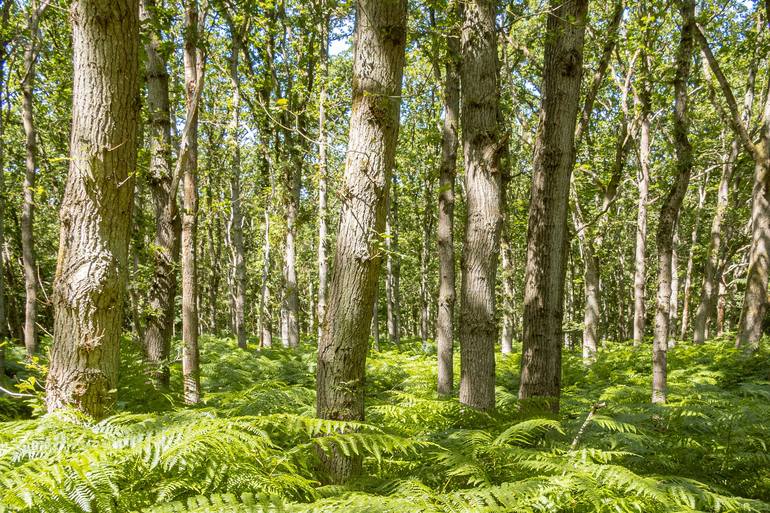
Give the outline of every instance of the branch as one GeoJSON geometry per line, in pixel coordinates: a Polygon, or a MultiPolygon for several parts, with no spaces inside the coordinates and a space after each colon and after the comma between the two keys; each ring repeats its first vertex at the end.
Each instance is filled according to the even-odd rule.
{"type": "Polygon", "coordinates": [[[757,160],[759,156],[758,149],[754,144],[742,120],[738,106],[730,85],[722,71],[720,66],[709,46],[702,29],[696,22],[694,30],[695,35],[706,59],[719,84],[729,108],[730,114],[729,119],[733,129],[747,151],[757,160]]]}

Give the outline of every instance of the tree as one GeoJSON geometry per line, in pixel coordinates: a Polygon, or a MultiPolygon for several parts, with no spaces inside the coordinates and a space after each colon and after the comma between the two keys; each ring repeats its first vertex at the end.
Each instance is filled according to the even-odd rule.
{"type": "MultiPolygon", "coordinates": [[[[381,238],[385,222],[388,193],[394,164],[399,121],[401,83],[405,58],[407,4],[406,0],[357,0],[353,78],[353,97],[343,190],[339,193],[343,199],[333,261],[328,308],[318,351],[317,382],[317,416],[324,419],[362,420],[364,416],[364,374],[375,292],[380,264],[381,238]]],[[[348,456],[337,451],[323,457],[325,468],[333,482],[341,482],[360,471],[361,458],[348,456]]]]}
{"type": "Polygon", "coordinates": [[[175,315],[174,309],[177,290],[177,265],[179,257],[181,227],[176,192],[170,189],[173,182],[171,124],[169,94],[169,77],[167,67],[167,55],[164,54],[155,0],[143,0],[142,6],[143,16],[148,23],[148,33],[145,42],[147,85],[147,103],[150,138],[150,164],[148,172],[148,184],[152,193],[155,222],[155,231],[152,255],[154,267],[150,285],[149,307],[144,319],[144,351],[151,375],[159,387],[168,388],[170,375],[166,361],[170,353],[171,336],[175,315]]]}
{"type": "Polygon", "coordinates": [[[653,347],[653,364],[652,403],[664,403],[666,399],[667,375],[667,349],[668,345],[671,301],[672,258],[674,235],[680,208],[688,187],[693,162],[692,147],[689,139],[688,88],[694,43],[693,34],[695,10],[695,0],[680,0],[679,8],[682,19],[680,40],[676,55],[676,68],[674,82],[675,101],[674,112],[673,137],[676,155],[675,179],[661,207],[656,235],[656,241],[658,256],[658,286],[653,347]]]}
{"type": "Polygon", "coordinates": [[[561,362],[563,302],[567,240],[567,211],[571,173],[575,163],[575,134],[582,76],[583,48],[587,11],[587,0],[570,0],[563,2],[553,0],[548,16],[545,40],[544,67],[540,119],[535,146],[529,220],[527,236],[527,259],[525,278],[522,361],[519,399],[544,398],[551,410],[558,411],[561,379],[561,362]]]}
{"type": "Polygon", "coordinates": [[[198,49],[199,27],[198,0],[187,0],[185,6],[184,63],[186,106],[189,118],[186,146],[179,150],[186,152],[182,167],[184,182],[181,244],[182,248],[182,319],[183,340],[182,363],[183,373],[184,399],[187,404],[197,404],[200,400],[199,352],[198,339],[198,317],[197,296],[198,292],[196,250],[198,203],[196,176],[198,164],[198,112],[197,103],[203,84],[203,72],[204,60],[198,49]]]}
{"type": "Polygon", "coordinates": [[[23,189],[24,199],[21,220],[22,259],[23,263],[26,299],[25,306],[24,341],[28,356],[32,356],[37,350],[38,345],[36,324],[37,320],[37,291],[38,273],[35,255],[33,224],[35,204],[35,179],[37,172],[37,133],[34,117],[34,92],[36,72],[36,62],[38,58],[38,36],[40,19],[49,5],[48,0],[44,0],[39,5],[37,1],[33,0],[30,4],[27,25],[27,42],[24,54],[24,68],[21,87],[22,91],[22,121],[25,133],[26,161],[23,189]]]}
{"type": "Polygon", "coordinates": [[[460,323],[461,373],[460,382],[460,402],[483,411],[494,409],[495,368],[494,345],[497,339],[497,329],[495,317],[495,287],[502,216],[501,210],[502,198],[501,184],[502,172],[500,156],[506,144],[500,137],[497,43],[496,32],[496,2],[489,0],[473,0],[465,3],[461,39],[461,116],[463,148],[465,163],[465,185],[467,210],[463,248],[460,323]]]}
{"type": "Polygon", "coordinates": [[[454,216],[456,170],[457,164],[458,126],[460,107],[460,73],[459,69],[460,49],[460,21],[459,17],[460,1],[452,1],[448,7],[450,31],[447,41],[447,53],[445,67],[443,99],[444,118],[442,126],[437,231],[439,266],[439,291],[436,324],[438,367],[438,394],[447,395],[452,394],[453,384],[453,354],[455,289],[454,216]]]}
{"type": "Polygon", "coordinates": [[[54,290],[54,336],[46,388],[47,409],[51,411],[70,405],[96,418],[104,416],[114,398],[113,391],[117,385],[119,342],[122,330],[123,306],[133,192],[133,179],[138,108],[138,3],[130,0],[79,0],[73,4],[71,15],[73,34],[74,74],[70,168],[60,212],[61,225],[59,252],[54,290]]]}

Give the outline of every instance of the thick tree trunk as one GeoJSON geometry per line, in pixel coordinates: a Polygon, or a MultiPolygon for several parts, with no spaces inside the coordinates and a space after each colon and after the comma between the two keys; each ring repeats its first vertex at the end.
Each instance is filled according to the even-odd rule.
{"type": "MultiPolygon", "coordinates": [[[[395,157],[399,120],[401,85],[405,56],[407,0],[357,0],[353,77],[353,96],[344,186],[340,194],[342,205],[330,284],[328,309],[318,352],[317,383],[317,416],[325,419],[364,420],[365,365],[375,293],[380,265],[379,247],[385,222],[388,193],[395,157]]],[[[321,456],[330,481],[339,483],[360,472],[362,459],[335,452],[321,456]]]]}
{"type": "Polygon", "coordinates": [[[439,267],[439,289],[436,322],[438,372],[438,381],[437,390],[440,395],[450,395],[453,390],[453,363],[454,311],[456,295],[454,232],[455,181],[457,164],[458,128],[460,105],[460,81],[459,62],[460,56],[459,1],[454,1],[448,9],[457,28],[450,33],[447,39],[447,56],[443,97],[444,118],[442,128],[441,154],[439,184],[437,232],[439,267]]]}
{"type": "Polygon", "coordinates": [[[184,180],[182,231],[182,329],[183,348],[182,352],[183,392],[185,404],[197,404],[200,400],[200,383],[198,333],[198,313],[197,294],[198,290],[196,253],[198,201],[198,194],[196,182],[198,154],[198,113],[193,104],[195,98],[203,84],[202,62],[199,62],[198,47],[198,0],[187,0],[185,10],[184,68],[185,75],[186,102],[188,113],[192,112],[189,131],[188,154],[183,168],[184,180]]]}
{"type": "Polygon", "coordinates": [[[661,208],[656,236],[658,259],[658,285],[653,350],[652,403],[665,403],[667,387],[667,352],[669,332],[671,297],[672,259],[674,232],[682,203],[688,187],[693,161],[692,149],[688,135],[689,128],[688,105],[688,86],[694,46],[693,30],[694,28],[695,0],[680,0],[679,10],[682,18],[680,40],[677,52],[674,85],[675,98],[673,132],[673,138],[676,155],[676,173],[674,182],[661,208]]]}
{"type": "Polygon", "coordinates": [[[401,327],[400,269],[400,260],[398,242],[398,205],[396,176],[394,172],[392,176],[391,191],[387,203],[387,212],[385,232],[386,236],[385,244],[387,256],[386,261],[386,274],[387,320],[388,338],[390,343],[400,349],[401,327]]]}
{"type": "Polygon", "coordinates": [[[138,2],[126,0],[79,0],[72,5],[74,72],[70,170],[60,212],[61,224],[59,251],[54,288],[54,337],[46,386],[46,401],[49,412],[70,405],[96,418],[103,418],[113,401],[117,381],[120,336],[122,331],[123,309],[133,191],[138,104],[138,2]]]}
{"type": "Polygon", "coordinates": [[[496,2],[489,0],[473,0],[465,3],[461,38],[462,60],[461,72],[462,92],[461,122],[465,165],[465,185],[467,210],[463,248],[460,325],[461,371],[459,396],[461,403],[482,410],[492,410],[495,405],[495,344],[497,340],[497,328],[495,316],[495,287],[502,220],[502,170],[500,157],[506,142],[500,138],[499,115],[499,90],[496,27],[496,2]]]}
{"type": "Polygon", "coordinates": [[[37,267],[34,244],[35,185],[37,170],[37,134],[34,118],[34,87],[36,75],[36,63],[38,55],[38,35],[40,18],[48,5],[48,0],[39,5],[37,1],[30,2],[27,28],[28,38],[24,54],[24,66],[21,86],[22,94],[22,122],[24,127],[26,156],[23,189],[23,203],[21,217],[22,258],[25,286],[25,307],[24,342],[28,357],[36,354],[38,347],[36,324],[37,318],[37,267]]]}
{"type": "MultiPolygon", "coordinates": [[[[165,56],[161,52],[161,37],[155,31],[148,33],[145,45],[147,77],[147,102],[149,114],[150,142],[150,165],[148,173],[148,181],[152,195],[155,218],[155,234],[152,255],[154,267],[149,290],[148,311],[145,315],[143,348],[150,375],[156,385],[162,388],[168,388],[170,375],[166,360],[169,355],[172,330],[175,319],[175,299],[177,291],[177,265],[179,257],[181,224],[176,196],[171,190],[172,177],[171,128],[169,98],[169,78],[165,56]]],[[[143,0],[143,16],[156,21],[156,5],[154,0],[143,0]]]]}
{"type": "Polygon", "coordinates": [[[547,22],[542,93],[543,99],[535,148],[527,243],[527,261],[525,272],[523,349],[519,398],[525,400],[536,398],[543,399],[552,411],[558,412],[561,380],[561,354],[563,335],[562,327],[564,288],[568,243],[567,228],[567,209],[571,174],[575,163],[574,137],[579,105],[583,58],[583,48],[587,11],[587,0],[552,0],[547,22]]]}
{"type": "MultiPolygon", "coordinates": [[[[233,90],[231,132],[232,158],[232,174],[230,178],[230,199],[231,207],[229,228],[231,244],[232,284],[233,330],[239,347],[245,349],[247,345],[245,322],[246,278],[245,253],[243,235],[243,221],[241,211],[240,177],[241,173],[240,132],[240,80],[238,70],[240,49],[240,39],[239,35],[233,35],[230,58],[230,77],[233,90]]],[[[232,25],[231,30],[236,31],[236,27],[232,25]]]]}

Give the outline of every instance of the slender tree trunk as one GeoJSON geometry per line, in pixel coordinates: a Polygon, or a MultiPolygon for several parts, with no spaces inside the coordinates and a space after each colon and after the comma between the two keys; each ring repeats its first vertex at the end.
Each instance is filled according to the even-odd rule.
{"type": "MultiPolygon", "coordinates": [[[[184,401],[188,404],[197,404],[200,400],[200,381],[198,335],[198,312],[197,297],[198,293],[196,252],[198,201],[198,194],[196,182],[198,155],[198,113],[196,109],[192,114],[189,139],[188,154],[184,168],[184,184],[182,226],[182,328],[183,347],[182,358],[184,401]]],[[[203,85],[202,63],[199,59],[197,46],[198,42],[198,0],[187,0],[185,7],[185,26],[184,59],[186,102],[188,112],[192,111],[196,93],[203,85]]]]}
{"type": "Polygon", "coordinates": [[[698,201],[688,255],[688,259],[685,272],[683,306],[681,322],[680,338],[685,339],[689,325],[692,288],[695,253],[698,239],[701,216],[706,198],[706,188],[708,181],[708,173],[706,173],[698,191],[698,201]]]}
{"type": "MultiPolygon", "coordinates": [[[[5,261],[5,172],[5,118],[1,107],[0,110],[0,382],[5,377],[5,345],[10,336],[6,314],[5,261]]],[[[0,104],[3,104],[2,93],[5,89],[5,64],[8,53],[7,48],[8,40],[3,39],[0,48],[0,104]]],[[[4,34],[7,26],[10,15],[11,2],[6,2],[0,9],[0,33],[4,34]]]]}
{"type": "Polygon", "coordinates": [[[567,227],[567,208],[571,175],[575,162],[575,131],[579,105],[583,58],[583,48],[587,11],[587,0],[552,0],[547,22],[542,93],[543,99],[534,155],[533,173],[527,241],[527,262],[525,270],[524,311],[524,330],[519,399],[524,400],[535,398],[544,399],[551,410],[558,413],[561,382],[561,354],[563,334],[562,326],[565,276],[568,244],[567,227]]]}
{"type": "Polygon", "coordinates": [[[261,283],[259,323],[260,327],[260,347],[268,348],[272,346],[272,316],[270,283],[271,265],[271,241],[270,243],[272,206],[274,198],[275,188],[272,165],[268,163],[268,168],[270,187],[270,191],[264,211],[264,222],[263,261],[261,283]]]}
{"type": "Polygon", "coordinates": [[[447,39],[447,59],[445,67],[445,76],[443,102],[444,118],[442,128],[442,149],[440,165],[437,232],[439,267],[439,292],[436,322],[438,370],[438,394],[449,395],[453,392],[453,363],[454,311],[456,296],[454,237],[454,213],[458,139],[458,127],[460,107],[460,73],[459,69],[460,49],[459,1],[455,0],[448,9],[454,23],[457,28],[451,31],[447,39]]]}
{"type": "Polygon", "coordinates": [[[670,346],[675,343],[674,334],[677,333],[677,328],[679,320],[679,311],[678,307],[679,297],[679,274],[678,270],[679,260],[678,255],[679,239],[678,232],[679,222],[674,226],[671,267],[671,285],[669,327],[668,342],[670,346]]]}
{"type": "Polygon", "coordinates": [[[285,166],[286,195],[285,199],[286,221],[286,231],[284,243],[284,266],[283,270],[284,286],[282,298],[282,340],[284,347],[295,348],[299,346],[299,303],[296,267],[296,249],[297,219],[299,211],[301,180],[301,159],[294,157],[285,166]]]}
{"type": "Polygon", "coordinates": [[[40,4],[35,0],[30,3],[27,28],[28,38],[24,54],[24,66],[21,86],[22,94],[22,122],[24,127],[26,156],[21,221],[22,258],[25,284],[25,309],[24,342],[28,357],[32,356],[38,349],[36,324],[37,320],[37,267],[34,244],[35,185],[37,170],[37,134],[34,118],[34,88],[36,76],[36,63],[38,56],[38,43],[39,21],[48,5],[48,0],[43,0],[40,4]]]}
{"type": "MultiPolygon", "coordinates": [[[[148,173],[148,183],[152,194],[155,219],[155,235],[152,255],[154,267],[149,290],[148,311],[145,315],[143,348],[150,375],[154,383],[161,388],[168,388],[170,376],[166,361],[169,355],[172,330],[175,320],[175,299],[177,291],[177,266],[179,257],[181,225],[176,195],[171,189],[172,177],[172,149],[169,95],[169,78],[165,55],[161,53],[162,43],[159,33],[152,31],[147,34],[145,46],[147,74],[147,100],[150,130],[150,165],[148,173]]],[[[152,28],[157,21],[155,0],[143,0],[143,16],[154,21],[148,25],[152,28]]]]}
{"type": "MultiPolygon", "coordinates": [[[[407,0],[357,0],[353,77],[353,96],[344,186],[341,192],[342,204],[329,291],[329,303],[318,353],[317,382],[317,414],[320,419],[364,420],[364,374],[375,292],[380,265],[379,247],[386,217],[386,207],[398,136],[401,86],[405,56],[407,0]]],[[[340,483],[360,472],[362,459],[335,451],[331,454],[322,454],[322,460],[330,481],[340,483]]]]}
{"type": "MultiPolygon", "coordinates": [[[[714,216],[712,220],[709,244],[706,257],[702,290],[693,329],[693,343],[703,343],[709,336],[709,324],[715,320],[719,284],[718,279],[718,268],[722,247],[722,224],[725,218],[729,202],[729,189],[740,148],[740,139],[734,135],[729,151],[723,164],[714,216]]],[[[742,123],[747,124],[750,118],[754,100],[754,90],[758,61],[754,59],[749,70],[746,92],[744,98],[742,123]]]]}
{"type": "Polygon", "coordinates": [[[96,418],[104,417],[114,399],[119,361],[119,341],[122,330],[124,293],[126,284],[134,183],[132,176],[135,164],[138,105],[138,2],[126,0],[80,0],[72,5],[74,71],[70,169],[60,213],[61,224],[59,250],[54,290],[54,337],[46,386],[46,401],[49,412],[70,405],[96,418]]]}
{"type": "MultiPolygon", "coordinates": [[[[637,185],[639,191],[637,217],[634,268],[634,308],[633,337],[634,345],[640,345],[644,339],[646,313],[645,304],[646,249],[647,229],[647,206],[650,176],[649,172],[650,160],[650,96],[648,80],[648,73],[644,73],[642,80],[644,81],[638,99],[641,106],[639,152],[640,166],[637,185]]],[[[648,57],[643,54],[643,61],[648,57]]]]}
{"type": "Polygon", "coordinates": [[[423,233],[420,260],[421,277],[420,278],[420,300],[421,304],[420,333],[423,350],[427,351],[428,347],[430,315],[429,273],[430,257],[430,245],[433,222],[432,209],[432,188],[428,179],[426,178],[424,185],[423,233]]]}
{"type": "Polygon", "coordinates": [[[373,343],[374,350],[378,352],[380,351],[380,343],[379,320],[379,285],[375,291],[375,298],[373,304],[373,315],[372,319],[371,328],[373,343]]]}
{"type": "MultiPolygon", "coordinates": [[[[321,70],[319,108],[319,171],[318,194],[318,248],[317,252],[318,266],[318,297],[317,301],[318,337],[319,342],[324,328],[326,308],[326,300],[328,285],[328,266],[327,247],[328,243],[327,212],[327,190],[328,168],[326,119],[327,84],[328,78],[329,23],[330,23],[326,0],[321,0],[322,17],[321,32],[321,57],[320,66],[321,70]]],[[[377,330],[376,346],[379,351],[379,334],[377,330]]]]}
{"type": "Polygon", "coordinates": [[[398,215],[397,184],[394,172],[392,175],[391,192],[387,200],[386,237],[385,245],[387,254],[386,267],[387,325],[389,342],[399,348],[401,335],[400,270],[398,240],[398,215]]]}
{"type": "Polygon", "coordinates": [[[674,239],[674,232],[682,203],[688,187],[693,161],[692,148],[689,141],[688,86],[694,46],[693,34],[695,10],[695,0],[680,0],[679,10],[682,18],[680,40],[676,58],[676,67],[674,83],[675,100],[674,113],[673,136],[676,158],[676,171],[675,180],[661,208],[656,238],[658,257],[658,287],[653,349],[652,403],[665,403],[667,387],[667,352],[669,332],[671,297],[672,258],[674,239]]]}
{"type": "Polygon", "coordinates": [[[504,295],[503,302],[503,313],[501,343],[501,348],[502,354],[511,354],[513,350],[514,326],[513,312],[514,304],[514,275],[512,249],[510,243],[504,241],[501,246],[502,268],[502,279],[504,295]]]}
{"type": "MultiPolygon", "coordinates": [[[[232,243],[231,259],[232,265],[233,330],[239,347],[245,349],[247,344],[245,323],[246,281],[245,254],[243,235],[243,221],[241,211],[240,177],[241,173],[240,132],[240,80],[238,70],[240,49],[240,36],[233,36],[230,58],[230,70],[231,84],[233,89],[231,133],[233,168],[230,180],[230,201],[231,205],[230,220],[230,236],[232,243]]],[[[230,30],[238,30],[234,25],[230,30]]]]}

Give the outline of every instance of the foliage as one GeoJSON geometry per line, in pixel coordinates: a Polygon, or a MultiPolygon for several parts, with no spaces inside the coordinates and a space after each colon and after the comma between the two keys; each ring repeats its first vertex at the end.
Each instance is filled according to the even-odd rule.
{"type": "MultiPolygon", "coordinates": [[[[130,397],[116,414],[97,424],[68,411],[31,419],[0,423],[0,511],[17,513],[76,512],[348,512],[407,511],[436,512],[518,511],[579,512],[770,511],[770,402],[770,358],[767,350],[749,356],[718,340],[703,346],[680,345],[670,351],[671,399],[665,407],[648,405],[650,364],[646,351],[623,345],[610,345],[590,368],[584,367],[578,354],[565,354],[563,411],[560,418],[524,418],[517,412],[514,398],[517,356],[498,357],[498,413],[485,415],[462,407],[456,400],[435,397],[433,361],[412,341],[401,349],[372,353],[369,362],[369,405],[365,424],[313,419],[314,393],[312,386],[315,356],[312,350],[294,352],[278,349],[243,352],[231,340],[206,338],[203,371],[208,401],[199,408],[182,408],[173,393],[156,402],[130,397]],[[364,455],[365,477],[344,486],[328,486],[318,467],[318,450],[333,450],[364,455]],[[574,441],[593,403],[605,403],[574,441]],[[158,411],[148,412],[141,404],[154,404],[158,411]]],[[[143,367],[125,355],[123,379],[135,386],[143,367]]],[[[173,365],[173,378],[178,380],[179,366],[173,365]]],[[[159,394],[146,387],[140,394],[159,394]]]]}

